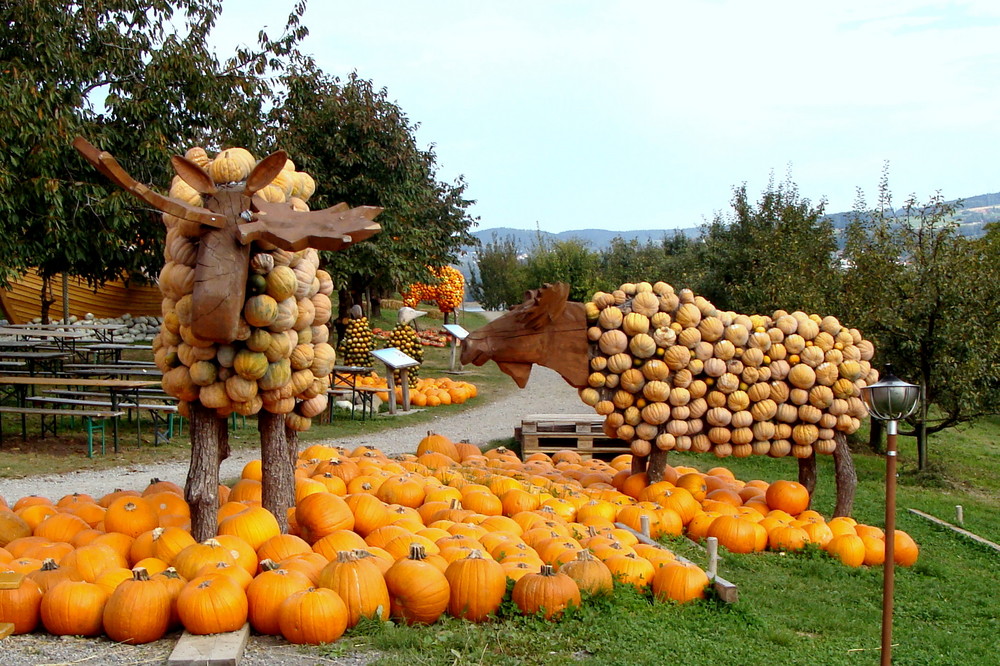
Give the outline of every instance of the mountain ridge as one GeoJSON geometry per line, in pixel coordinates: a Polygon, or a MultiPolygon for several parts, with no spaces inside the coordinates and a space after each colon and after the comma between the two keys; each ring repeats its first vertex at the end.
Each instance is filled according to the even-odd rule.
{"type": "MultiPolygon", "coordinates": [[[[640,243],[655,242],[681,234],[689,238],[696,238],[701,231],[701,226],[673,229],[644,229],[619,231],[600,229],[582,229],[559,232],[501,227],[473,231],[472,234],[484,244],[491,241],[494,236],[500,240],[512,238],[519,249],[526,252],[540,237],[550,241],[580,240],[596,250],[605,247],[617,236],[627,241],[635,239],[640,243]]],[[[963,236],[976,237],[983,235],[985,225],[994,222],[1000,222],[1000,192],[984,194],[950,201],[948,203],[962,202],[955,216],[959,224],[959,231],[963,236]]],[[[826,215],[836,230],[845,229],[850,220],[852,212],[839,212],[826,215]]]]}

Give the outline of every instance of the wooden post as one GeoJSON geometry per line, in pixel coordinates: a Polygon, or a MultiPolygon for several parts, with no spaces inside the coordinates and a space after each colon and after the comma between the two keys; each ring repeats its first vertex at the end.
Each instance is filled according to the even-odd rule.
{"type": "Polygon", "coordinates": [[[396,414],[395,384],[394,375],[391,368],[387,368],[387,372],[386,376],[387,380],[387,388],[389,396],[389,414],[396,414]]]}
{"type": "Polygon", "coordinates": [[[964,525],[964,511],[962,505],[956,505],[955,510],[956,508],[956,521],[958,525],[964,525]]]}
{"type": "Polygon", "coordinates": [[[718,564],[718,541],[717,537],[707,537],[706,542],[708,558],[708,562],[706,572],[710,579],[714,580],[717,576],[718,564]]]}
{"type": "Polygon", "coordinates": [[[185,497],[191,509],[191,534],[198,543],[216,535],[217,525],[219,474],[220,458],[222,451],[228,451],[228,436],[227,419],[218,417],[215,409],[205,407],[198,401],[190,403],[191,461],[185,487],[185,497]]]}
{"type": "Polygon", "coordinates": [[[295,493],[293,456],[289,455],[289,446],[286,438],[285,419],[284,414],[274,414],[262,409],[258,415],[258,429],[260,434],[262,461],[262,506],[274,515],[283,533],[288,531],[287,512],[294,505],[295,493]]]}
{"type": "Polygon", "coordinates": [[[402,398],[402,408],[404,412],[410,412],[410,395],[409,390],[410,390],[408,374],[408,368],[402,368],[400,371],[400,378],[402,398]]]}
{"type": "Polygon", "coordinates": [[[835,517],[843,516],[848,517],[852,515],[853,504],[857,483],[857,476],[851,453],[848,446],[846,434],[838,431],[835,435],[836,447],[833,454],[835,465],[836,491],[836,504],[834,513],[835,517]]]}
{"type": "Polygon", "coordinates": [[[648,515],[640,515],[640,530],[642,535],[648,538],[652,537],[651,536],[650,529],[650,520],[648,515]]]}

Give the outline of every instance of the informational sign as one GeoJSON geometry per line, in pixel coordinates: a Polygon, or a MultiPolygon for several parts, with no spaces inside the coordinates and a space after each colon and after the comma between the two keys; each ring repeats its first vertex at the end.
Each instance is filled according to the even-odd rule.
{"type": "Polygon", "coordinates": [[[461,326],[457,324],[445,324],[441,327],[456,339],[463,340],[469,335],[469,332],[461,326]]]}
{"type": "Polygon", "coordinates": [[[384,349],[372,350],[372,355],[392,369],[400,369],[414,367],[419,365],[418,361],[407,355],[397,348],[382,348],[384,349]]]}

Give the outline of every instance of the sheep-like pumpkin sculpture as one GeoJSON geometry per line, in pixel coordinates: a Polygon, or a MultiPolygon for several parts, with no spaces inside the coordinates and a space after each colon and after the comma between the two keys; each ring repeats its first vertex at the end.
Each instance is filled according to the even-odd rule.
{"type": "Polygon", "coordinates": [[[525,301],[500,318],[471,333],[463,342],[462,363],[481,365],[491,358],[523,388],[534,363],[552,368],[579,391],[581,399],[605,417],[604,431],[608,437],[627,441],[640,468],[647,463],[651,480],[660,478],[669,451],[713,452],[718,457],[759,455],[794,456],[800,460],[800,478],[811,490],[815,481],[815,452],[834,455],[837,480],[836,515],[850,515],[857,478],[846,440],[868,413],[859,389],[878,380],[878,372],[870,366],[875,347],[856,330],[845,327],[834,317],[777,311],[769,315],[743,315],[716,309],[709,301],[687,289],[676,291],[667,282],[624,284],[612,293],[596,292],[588,303],[568,302],[569,285],[558,283],[527,292],[525,301]]]}
{"type": "Polygon", "coordinates": [[[435,303],[441,312],[447,317],[448,313],[452,313],[461,306],[464,299],[465,278],[460,271],[450,266],[443,266],[439,267],[427,267],[431,274],[438,279],[437,283],[430,284],[422,283],[415,283],[408,286],[401,294],[405,306],[416,308],[421,301],[427,301],[435,303]]]}

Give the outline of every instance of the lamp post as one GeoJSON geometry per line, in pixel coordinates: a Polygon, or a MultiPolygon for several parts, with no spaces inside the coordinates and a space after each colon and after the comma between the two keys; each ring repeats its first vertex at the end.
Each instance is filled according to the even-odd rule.
{"type": "Polygon", "coordinates": [[[887,666],[891,664],[894,581],[894,559],[896,471],[898,420],[906,418],[915,410],[919,396],[919,387],[900,380],[892,374],[891,366],[887,364],[881,381],[861,389],[863,397],[872,416],[886,422],[887,441],[886,454],[885,554],[883,584],[883,604],[881,650],[881,665],[887,666]]]}

